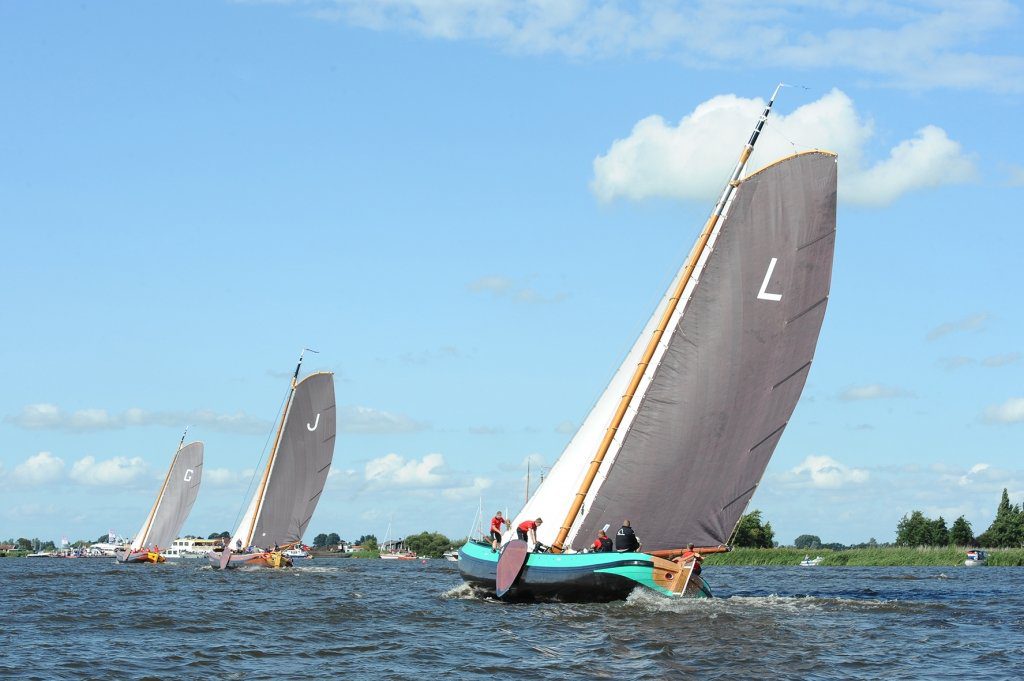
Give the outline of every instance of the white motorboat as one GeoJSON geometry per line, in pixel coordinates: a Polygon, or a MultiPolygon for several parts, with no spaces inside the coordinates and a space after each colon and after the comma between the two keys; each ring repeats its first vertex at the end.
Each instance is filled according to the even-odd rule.
{"type": "Polygon", "coordinates": [[[805,553],[805,558],[801,561],[799,565],[805,567],[818,566],[823,558],[820,556],[816,556],[813,560],[807,555],[805,553]]]}
{"type": "Polygon", "coordinates": [[[987,561],[986,551],[974,549],[967,552],[964,564],[967,567],[985,565],[987,561]]]}

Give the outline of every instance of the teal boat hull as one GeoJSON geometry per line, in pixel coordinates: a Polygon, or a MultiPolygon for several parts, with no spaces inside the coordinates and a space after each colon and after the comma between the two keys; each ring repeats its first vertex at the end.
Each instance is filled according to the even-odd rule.
{"type": "MultiPolygon", "coordinates": [[[[580,602],[603,602],[626,599],[638,586],[668,597],[711,597],[711,591],[700,576],[693,575],[685,589],[673,589],[669,572],[660,568],[658,563],[665,563],[648,554],[628,552],[624,553],[588,553],[566,554],[534,553],[529,555],[519,577],[503,598],[507,600],[550,600],[580,602]]],[[[490,544],[469,542],[460,549],[458,562],[461,576],[469,585],[494,593],[496,588],[497,564],[500,553],[493,551],[490,544]]]]}

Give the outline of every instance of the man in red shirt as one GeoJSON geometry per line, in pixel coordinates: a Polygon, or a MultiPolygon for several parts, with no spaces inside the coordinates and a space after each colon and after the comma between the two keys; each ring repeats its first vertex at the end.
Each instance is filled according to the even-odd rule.
{"type": "Polygon", "coordinates": [[[521,523],[517,528],[517,535],[519,539],[533,543],[535,545],[537,544],[536,531],[538,526],[543,522],[541,518],[537,518],[536,520],[527,520],[521,523]]]}
{"type": "Polygon", "coordinates": [[[613,550],[612,540],[609,538],[604,530],[599,530],[597,539],[593,542],[592,547],[593,552],[612,552],[613,550]]]}
{"type": "Polygon", "coordinates": [[[503,517],[500,509],[492,519],[490,526],[490,535],[493,550],[497,550],[500,542],[502,533],[501,529],[503,524],[508,527],[510,527],[510,521],[503,517]]]}

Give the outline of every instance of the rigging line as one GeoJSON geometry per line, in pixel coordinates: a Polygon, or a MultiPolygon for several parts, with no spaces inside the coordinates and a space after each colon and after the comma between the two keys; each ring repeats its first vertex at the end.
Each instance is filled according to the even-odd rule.
{"type": "MultiPolygon", "coordinates": [[[[270,429],[259,459],[243,496],[241,505],[232,526],[237,528],[241,516],[244,512],[253,484],[258,473],[260,473],[260,467],[271,438],[276,431],[276,419],[271,425],[270,429]]],[[[288,398],[291,391],[289,387],[276,413],[281,413],[285,402],[288,398]]]]}

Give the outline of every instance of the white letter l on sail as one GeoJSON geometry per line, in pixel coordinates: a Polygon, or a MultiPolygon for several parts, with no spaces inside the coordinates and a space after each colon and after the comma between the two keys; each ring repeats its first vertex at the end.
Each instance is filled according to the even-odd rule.
{"type": "Polygon", "coordinates": [[[766,290],[770,279],[777,262],[777,258],[772,257],[758,294],[757,298],[762,300],[777,301],[781,300],[781,294],[771,293],[767,293],[766,290]]]}

